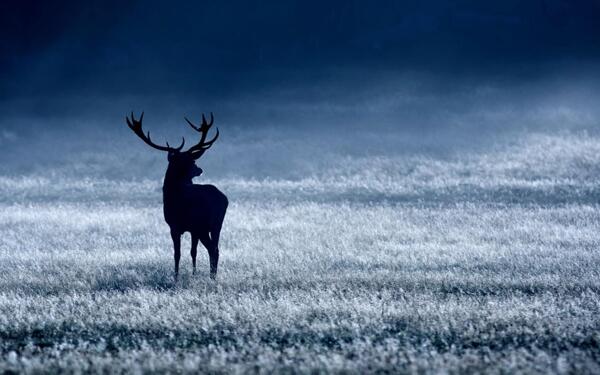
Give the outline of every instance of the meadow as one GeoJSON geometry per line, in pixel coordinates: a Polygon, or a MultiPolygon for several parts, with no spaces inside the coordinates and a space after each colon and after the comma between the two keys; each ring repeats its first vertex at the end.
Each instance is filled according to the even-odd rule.
{"type": "MultiPolygon", "coordinates": [[[[281,173],[262,178],[260,172],[270,167],[241,160],[228,168],[234,172],[210,176],[211,165],[227,171],[227,158],[242,152],[224,141],[222,158],[217,151],[197,183],[213,183],[229,196],[231,202],[222,233],[218,281],[209,280],[207,252],[199,248],[199,273],[192,275],[188,235],[183,242],[180,281],[173,282],[171,242],[162,216],[161,175],[167,162],[141,146],[100,154],[66,148],[64,160],[51,152],[38,166],[19,169],[20,155],[13,155],[0,178],[0,372],[117,373],[121,372],[304,373],[318,372],[383,373],[600,373],[600,135],[593,132],[565,131],[561,132],[529,132],[464,151],[430,152],[437,147],[410,148],[411,138],[400,142],[391,135],[378,146],[360,153],[347,152],[341,140],[318,158],[280,167],[281,173]],[[132,159],[138,157],[140,168],[130,166],[132,159]]],[[[256,137],[243,148],[255,156],[265,150],[309,155],[320,145],[305,150],[274,141],[274,151],[256,137]]]]}

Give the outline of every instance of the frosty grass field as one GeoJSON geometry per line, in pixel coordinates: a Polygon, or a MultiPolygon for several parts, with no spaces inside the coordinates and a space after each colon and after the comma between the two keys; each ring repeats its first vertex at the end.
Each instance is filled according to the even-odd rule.
{"type": "MultiPolygon", "coordinates": [[[[136,143],[116,156],[83,154],[70,165],[59,166],[48,154],[50,167],[0,175],[0,371],[78,371],[268,372],[395,372],[600,373],[600,135],[582,132],[534,133],[464,153],[439,155],[415,152],[345,156],[342,148],[304,175],[263,178],[250,172],[211,177],[211,167],[197,182],[215,184],[229,196],[231,203],[222,232],[221,259],[217,283],[208,278],[208,253],[199,248],[199,273],[192,276],[188,234],[183,243],[181,276],[174,284],[171,242],[162,215],[160,180],[167,161],[136,143]],[[146,159],[133,178],[103,177],[102,164],[114,168],[137,157],[146,159]]],[[[232,154],[225,141],[211,151],[216,161],[220,152],[232,154]]]]}

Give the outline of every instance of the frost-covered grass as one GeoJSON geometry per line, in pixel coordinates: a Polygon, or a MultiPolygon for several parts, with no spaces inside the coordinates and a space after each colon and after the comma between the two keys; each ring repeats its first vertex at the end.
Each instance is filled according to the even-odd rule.
{"type": "Polygon", "coordinates": [[[208,278],[208,256],[201,248],[198,274],[192,275],[189,254],[183,250],[181,278],[176,285],[172,279],[171,245],[160,202],[160,179],[130,180],[73,174],[8,174],[0,177],[0,370],[57,372],[102,371],[241,372],[457,372],[596,373],[600,372],[600,180],[600,137],[582,134],[535,135],[515,144],[506,144],[463,156],[439,157],[423,154],[334,157],[330,165],[301,178],[252,178],[227,176],[212,181],[230,196],[231,203],[222,234],[220,268],[217,283],[208,278]]]}

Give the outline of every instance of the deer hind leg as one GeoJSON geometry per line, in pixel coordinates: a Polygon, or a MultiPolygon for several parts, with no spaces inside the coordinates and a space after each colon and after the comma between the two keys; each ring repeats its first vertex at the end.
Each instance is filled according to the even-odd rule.
{"type": "Polygon", "coordinates": [[[171,231],[171,236],[173,241],[174,247],[174,251],[175,273],[175,281],[177,281],[178,277],[179,266],[180,256],[181,234],[171,231]]]}
{"type": "Polygon", "coordinates": [[[216,275],[217,266],[218,262],[218,249],[215,256],[214,247],[215,249],[214,240],[210,236],[209,232],[205,232],[200,235],[200,240],[208,252],[210,261],[210,276],[214,279],[216,275]]]}
{"type": "Polygon", "coordinates": [[[199,238],[196,234],[192,234],[191,239],[191,248],[190,252],[192,260],[193,270],[193,274],[197,273],[196,272],[196,265],[197,247],[199,238]]]}
{"type": "Polygon", "coordinates": [[[219,246],[220,231],[220,227],[210,232],[211,236],[212,250],[209,250],[211,265],[211,278],[216,278],[218,264],[219,258],[219,249],[218,244],[219,246]]]}

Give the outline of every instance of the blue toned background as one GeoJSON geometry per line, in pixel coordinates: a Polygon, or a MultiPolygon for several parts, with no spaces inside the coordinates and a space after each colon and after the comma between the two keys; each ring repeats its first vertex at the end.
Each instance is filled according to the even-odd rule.
{"type": "Polygon", "coordinates": [[[600,3],[596,1],[281,1],[54,1],[1,1],[0,11],[0,372],[247,372],[554,373],[599,373],[600,252],[600,106],[600,3]],[[162,182],[167,156],[143,144],[125,125],[125,114],[145,112],[144,127],[156,142],[193,144],[197,135],[182,118],[198,122],[202,113],[213,112],[221,137],[198,162],[205,172],[194,182],[216,184],[231,200],[222,233],[218,282],[209,280],[207,252],[200,248],[197,275],[192,275],[185,236],[179,282],[173,282],[171,239],[162,215],[162,182]]]}

